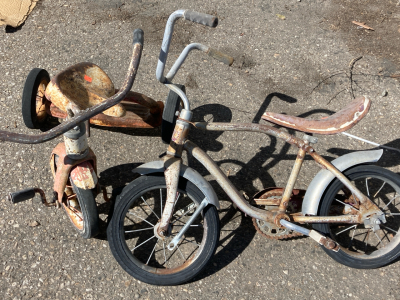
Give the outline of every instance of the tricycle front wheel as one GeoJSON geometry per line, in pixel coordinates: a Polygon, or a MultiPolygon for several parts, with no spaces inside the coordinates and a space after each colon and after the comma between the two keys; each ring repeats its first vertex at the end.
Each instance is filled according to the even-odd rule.
{"type": "Polygon", "coordinates": [[[93,237],[98,233],[99,229],[99,220],[97,207],[95,199],[95,189],[82,189],[76,186],[70,177],[70,181],[72,188],[73,195],[67,195],[66,203],[63,203],[64,210],[75,228],[82,237],[86,239],[93,237]]]}
{"type": "Polygon", "coordinates": [[[47,99],[45,97],[45,90],[50,80],[49,74],[46,70],[38,68],[34,68],[29,73],[25,82],[22,98],[22,113],[24,122],[27,127],[33,129],[40,129],[41,126],[45,121],[47,117],[46,106],[47,99]]]}

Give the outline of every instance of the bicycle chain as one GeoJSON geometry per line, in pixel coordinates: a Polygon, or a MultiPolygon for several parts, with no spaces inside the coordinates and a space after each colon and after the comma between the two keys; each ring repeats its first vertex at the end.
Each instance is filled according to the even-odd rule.
{"type": "MultiPolygon", "coordinates": [[[[258,232],[259,233],[263,236],[269,239],[277,240],[281,240],[288,239],[295,237],[302,236],[302,234],[294,231],[291,231],[291,233],[278,235],[280,234],[272,234],[265,232],[259,227],[257,222],[258,220],[254,218],[252,218],[254,227],[255,227],[258,232]]],[[[265,200],[271,197],[282,197],[283,193],[282,191],[278,192],[270,191],[271,192],[267,192],[263,195],[265,200]]],[[[263,221],[264,222],[270,224],[275,227],[275,225],[271,223],[263,221]]]]}

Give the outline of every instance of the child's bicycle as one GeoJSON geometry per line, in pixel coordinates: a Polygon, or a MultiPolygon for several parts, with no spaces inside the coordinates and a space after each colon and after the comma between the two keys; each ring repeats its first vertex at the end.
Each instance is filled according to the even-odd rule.
{"type": "MultiPolygon", "coordinates": [[[[150,162],[140,166],[133,171],[141,175],[125,187],[117,199],[113,215],[107,230],[111,251],[122,268],[138,280],[157,285],[174,285],[188,281],[201,272],[213,255],[218,244],[220,228],[218,215],[219,201],[211,185],[195,170],[183,164],[181,156],[184,150],[203,165],[242,212],[253,218],[256,229],[265,236],[282,239],[303,235],[308,236],[320,244],[327,254],[340,263],[355,268],[377,268],[395,261],[400,255],[400,237],[398,233],[400,224],[399,198],[400,194],[400,177],[388,170],[369,164],[379,160],[384,150],[359,151],[341,156],[330,163],[317,153],[313,145],[317,143],[317,138],[306,134],[301,139],[268,124],[217,123],[191,122],[192,114],[189,101],[183,91],[171,82],[191,49],[198,49],[211,53],[217,53],[202,44],[190,44],[183,51],[167,75],[163,74],[175,21],[181,17],[213,27],[217,25],[217,19],[211,16],[182,10],[178,10],[169,17],[164,35],[156,74],[159,81],[181,98],[181,110],[178,101],[166,101],[165,111],[171,111],[178,117],[169,120],[175,127],[172,135],[163,133],[163,140],[169,144],[168,150],[161,160],[150,162]],[[272,188],[259,192],[254,198],[246,200],[212,159],[195,144],[187,139],[190,125],[198,129],[213,131],[248,131],[264,133],[283,140],[299,149],[286,188],[272,188]],[[296,190],[294,186],[306,154],[311,156],[322,169],[314,178],[306,191],[296,190]]],[[[350,103],[347,107],[325,119],[314,121],[291,116],[267,112],[262,117],[267,121],[302,132],[332,135],[349,130],[368,113],[371,102],[367,97],[359,97],[350,103]]],[[[218,57],[226,61],[232,61],[225,55],[218,53],[218,57]]]]}

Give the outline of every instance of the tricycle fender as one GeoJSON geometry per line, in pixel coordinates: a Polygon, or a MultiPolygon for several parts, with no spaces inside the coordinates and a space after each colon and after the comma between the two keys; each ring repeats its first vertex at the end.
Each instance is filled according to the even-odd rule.
{"type": "Polygon", "coordinates": [[[98,181],[96,173],[93,167],[89,161],[85,161],[74,167],[71,171],[70,176],[76,187],[86,190],[93,189],[97,186],[98,181]]]}
{"type": "MultiPolygon", "coordinates": [[[[207,180],[205,180],[198,172],[191,168],[187,166],[182,164],[180,171],[180,176],[186,179],[191,182],[198,187],[207,198],[211,204],[215,206],[219,209],[220,207],[218,198],[214,190],[207,180]]],[[[146,175],[154,173],[163,173],[165,169],[164,165],[164,161],[158,160],[160,161],[154,161],[141,165],[133,170],[132,171],[141,175],[146,175]]]]}
{"type": "MultiPolygon", "coordinates": [[[[305,194],[302,206],[302,215],[316,215],[318,211],[319,204],[325,190],[336,177],[327,169],[322,169],[324,170],[319,171],[310,184],[305,194]]],[[[366,163],[375,162],[379,160],[383,153],[383,149],[378,150],[364,151],[355,152],[344,155],[337,158],[331,162],[339,171],[343,172],[349,168],[357,165],[366,163]]]]}

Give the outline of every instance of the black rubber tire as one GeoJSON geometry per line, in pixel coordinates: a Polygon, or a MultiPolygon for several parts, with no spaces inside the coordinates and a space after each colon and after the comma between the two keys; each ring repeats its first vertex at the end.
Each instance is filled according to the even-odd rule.
{"type": "MultiPolygon", "coordinates": [[[[166,186],[164,176],[150,175],[139,177],[124,188],[121,194],[117,199],[112,218],[107,230],[107,235],[111,251],[117,261],[124,270],[132,276],[140,281],[155,285],[177,285],[188,281],[201,272],[214,254],[219,240],[220,229],[218,213],[215,207],[211,205],[207,206],[195,222],[204,222],[189,228],[185,235],[185,239],[177,246],[181,247],[179,251],[183,258],[178,253],[178,249],[169,251],[163,241],[155,238],[148,239],[149,234],[154,236],[154,227],[161,214],[162,207],[157,205],[156,198],[166,186]],[[149,215],[145,215],[146,221],[142,222],[138,216],[132,221],[135,217],[132,212],[138,213],[147,208],[142,201],[146,196],[154,194],[154,205],[151,204],[152,198],[147,198],[149,215]],[[133,250],[139,247],[140,243],[145,244],[139,251],[131,252],[129,245],[135,246],[133,250]],[[176,258],[182,261],[168,269],[168,264],[175,263],[176,258]],[[156,260],[161,257],[165,260],[161,264],[156,260]],[[138,237],[132,237],[134,231],[138,231],[138,237]],[[189,238],[194,238],[196,242],[188,242],[189,238]],[[148,244],[143,243],[143,239],[150,240],[148,244]],[[186,247],[196,247],[188,252],[186,247]],[[161,242],[164,246],[164,256],[162,253],[161,242]],[[133,238],[128,241],[129,247],[125,236],[133,238]],[[126,230],[131,226],[137,230],[126,230]],[[155,250],[160,241],[159,250],[155,250]],[[201,237],[196,235],[201,231],[201,237]],[[188,253],[188,259],[183,253],[188,253]],[[187,261],[192,261],[183,267],[187,261]],[[128,226],[125,222],[132,223],[128,226]],[[129,218],[125,217],[129,212],[129,218]],[[174,253],[178,255],[173,257],[174,253]],[[156,210],[160,215],[156,214],[156,210]],[[149,227],[150,223],[153,227],[149,227]],[[142,225],[144,229],[140,229],[142,225]]],[[[181,207],[194,209],[193,202],[197,205],[204,199],[204,195],[195,185],[181,177],[179,181],[178,191],[186,196],[179,197],[173,214],[181,214],[185,211],[181,207]]],[[[178,232],[181,224],[173,226],[172,235],[176,227],[178,232]]]]}
{"type": "MultiPolygon", "coordinates": [[[[399,232],[400,226],[400,216],[396,215],[386,216],[386,223],[381,225],[379,230],[373,233],[364,227],[364,224],[358,224],[356,228],[351,229],[352,224],[313,224],[314,229],[330,237],[341,245],[339,252],[335,252],[322,247],[325,252],[336,261],[352,268],[365,269],[378,268],[389,264],[396,260],[400,255],[400,234],[393,235],[393,232],[386,228],[399,232]],[[367,244],[371,241],[372,236],[372,241],[371,245],[367,244]]],[[[343,173],[355,184],[357,188],[371,199],[382,210],[386,213],[385,206],[393,195],[397,198],[396,194],[400,194],[400,176],[390,171],[377,166],[367,165],[361,165],[349,169],[343,173]]],[[[320,204],[318,215],[323,216],[342,214],[346,206],[338,202],[348,198],[344,193],[340,194],[344,186],[338,179],[335,179],[326,191],[320,204]]],[[[392,212],[400,213],[400,201],[393,201],[387,208],[392,212]]]]}
{"type": "MultiPolygon", "coordinates": [[[[70,178],[70,180],[73,190],[76,194],[80,209],[83,221],[83,226],[81,228],[75,225],[71,218],[70,220],[74,227],[78,232],[83,239],[88,239],[93,237],[98,234],[99,230],[99,217],[96,203],[95,198],[96,193],[95,189],[86,190],[77,187],[70,178]]],[[[67,216],[70,218],[68,212],[66,212],[67,216]]],[[[65,210],[69,208],[64,207],[65,210]]]]}
{"type": "MultiPolygon", "coordinates": [[[[161,132],[162,141],[167,144],[169,144],[174,130],[177,118],[176,113],[179,109],[180,101],[181,103],[181,98],[174,91],[170,90],[166,100],[162,117],[161,132]]],[[[184,92],[186,92],[184,85],[174,84],[178,87],[184,92]]]]}
{"type": "Polygon", "coordinates": [[[40,129],[40,124],[46,120],[44,119],[40,123],[36,114],[36,97],[39,86],[42,81],[47,81],[46,85],[50,82],[50,78],[49,74],[45,69],[35,68],[31,70],[26,79],[24,86],[22,98],[22,113],[24,122],[27,127],[33,129],[40,129]]]}

